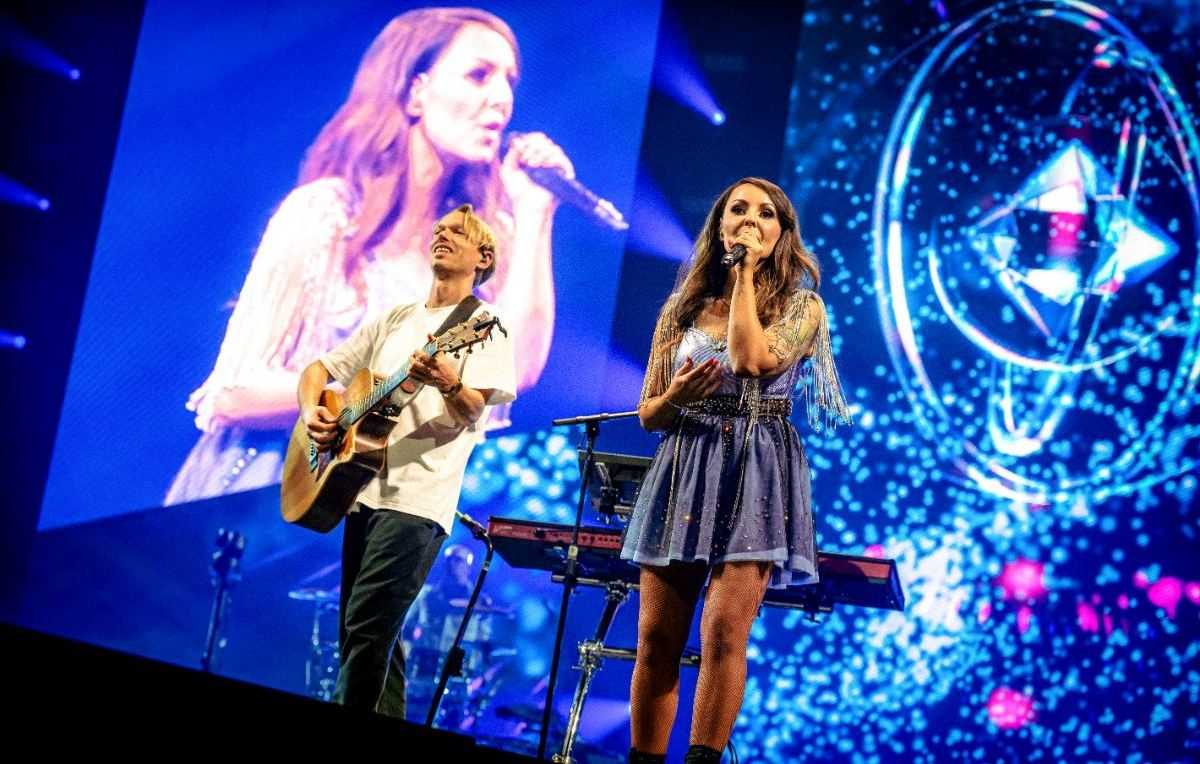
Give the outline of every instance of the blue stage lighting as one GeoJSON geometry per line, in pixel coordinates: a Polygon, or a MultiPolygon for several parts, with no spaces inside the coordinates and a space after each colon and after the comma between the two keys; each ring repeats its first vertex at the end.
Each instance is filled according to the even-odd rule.
{"type": "Polygon", "coordinates": [[[79,79],[81,72],[62,56],[34,37],[10,19],[0,18],[0,50],[4,50],[8,55],[38,69],[58,75],[74,81],[79,79]]]}
{"type": "Polygon", "coordinates": [[[0,348],[18,349],[23,349],[27,343],[26,337],[22,335],[2,330],[0,330],[0,348]]]}
{"type": "Polygon", "coordinates": [[[638,251],[681,262],[686,261],[691,255],[692,241],[654,180],[639,167],[631,216],[632,221],[627,242],[629,247],[638,251]]]}
{"type": "Polygon", "coordinates": [[[49,200],[15,180],[0,174],[0,203],[4,203],[35,208],[45,212],[50,206],[49,200]]]}
{"type": "Polygon", "coordinates": [[[679,22],[674,17],[669,8],[664,8],[662,17],[652,82],[656,89],[696,112],[716,126],[725,122],[725,113],[716,102],[699,65],[688,44],[679,22]]]}

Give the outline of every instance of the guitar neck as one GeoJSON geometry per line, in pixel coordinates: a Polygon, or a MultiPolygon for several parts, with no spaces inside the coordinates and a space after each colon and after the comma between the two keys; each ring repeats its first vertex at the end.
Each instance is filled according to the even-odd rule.
{"type": "MultiPolygon", "coordinates": [[[[339,414],[338,423],[342,429],[347,429],[357,422],[371,410],[390,395],[409,377],[410,361],[406,361],[402,367],[390,376],[382,380],[377,380],[369,394],[358,400],[350,402],[339,414]]],[[[432,357],[436,356],[439,351],[436,339],[422,347],[420,351],[432,357]]]]}

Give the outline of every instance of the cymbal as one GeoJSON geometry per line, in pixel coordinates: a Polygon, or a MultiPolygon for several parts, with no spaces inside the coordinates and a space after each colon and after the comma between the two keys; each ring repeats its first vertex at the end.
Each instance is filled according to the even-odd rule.
{"type": "MultiPolygon", "coordinates": [[[[481,602],[477,602],[473,610],[476,613],[486,613],[510,616],[515,613],[515,609],[511,607],[503,607],[492,604],[491,605],[481,602]]],[[[451,607],[459,609],[465,609],[469,601],[467,598],[451,598],[446,603],[451,607]]]]}
{"type": "Polygon", "coordinates": [[[332,589],[323,589],[315,587],[304,587],[291,590],[288,593],[288,597],[294,600],[316,602],[338,602],[340,598],[340,587],[335,587],[332,589]]]}

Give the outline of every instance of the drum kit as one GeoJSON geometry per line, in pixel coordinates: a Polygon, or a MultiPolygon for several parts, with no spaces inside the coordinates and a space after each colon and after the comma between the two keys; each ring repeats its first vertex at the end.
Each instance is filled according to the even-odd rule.
{"type": "MultiPolygon", "coordinates": [[[[438,726],[444,729],[453,729],[472,724],[488,707],[503,683],[504,670],[517,652],[509,646],[498,644],[495,638],[503,622],[515,619],[515,608],[482,601],[476,604],[463,641],[464,654],[463,675],[452,679],[439,711],[438,726]]],[[[420,620],[426,621],[410,629],[418,608],[414,606],[403,633],[406,657],[408,706],[416,712],[431,701],[441,668],[467,605],[467,598],[426,597],[420,620]]],[[[338,613],[341,588],[301,586],[288,591],[289,599],[310,604],[313,613],[309,652],[304,669],[306,694],[324,701],[332,701],[340,662],[338,613]]]]}
{"type": "MultiPolygon", "coordinates": [[[[462,641],[463,657],[461,676],[452,676],[440,704],[436,721],[438,728],[467,732],[472,730],[482,715],[491,705],[505,680],[506,670],[517,652],[508,645],[498,642],[499,633],[507,631],[505,624],[515,619],[515,609],[488,601],[476,602],[462,641]]],[[[444,598],[429,596],[420,611],[421,622],[414,628],[405,630],[411,636],[406,642],[408,662],[408,693],[410,705],[426,708],[431,703],[444,661],[449,653],[467,605],[467,598],[444,598]]]]}
{"type": "Polygon", "coordinates": [[[288,592],[288,598],[312,604],[313,616],[310,643],[310,652],[305,664],[305,686],[307,694],[320,700],[331,701],[336,683],[340,660],[339,641],[339,588],[325,589],[314,587],[298,587],[288,592]]]}

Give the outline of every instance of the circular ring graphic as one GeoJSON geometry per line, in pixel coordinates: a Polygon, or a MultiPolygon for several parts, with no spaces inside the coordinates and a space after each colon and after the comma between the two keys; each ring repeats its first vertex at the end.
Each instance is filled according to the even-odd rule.
{"type": "Polygon", "coordinates": [[[1200,267],[1200,199],[1196,173],[1200,145],[1186,105],[1153,53],[1107,11],[1076,0],[1012,0],[989,7],[953,27],[918,66],[893,118],[881,159],[873,214],[873,265],[878,306],[890,356],[923,433],[983,490],[1019,501],[1072,506],[1079,500],[1098,501],[1192,467],[1166,455],[1180,450],[1170,436],[1177,418],[1190,409],[1200,368],[1200,267]]]}

